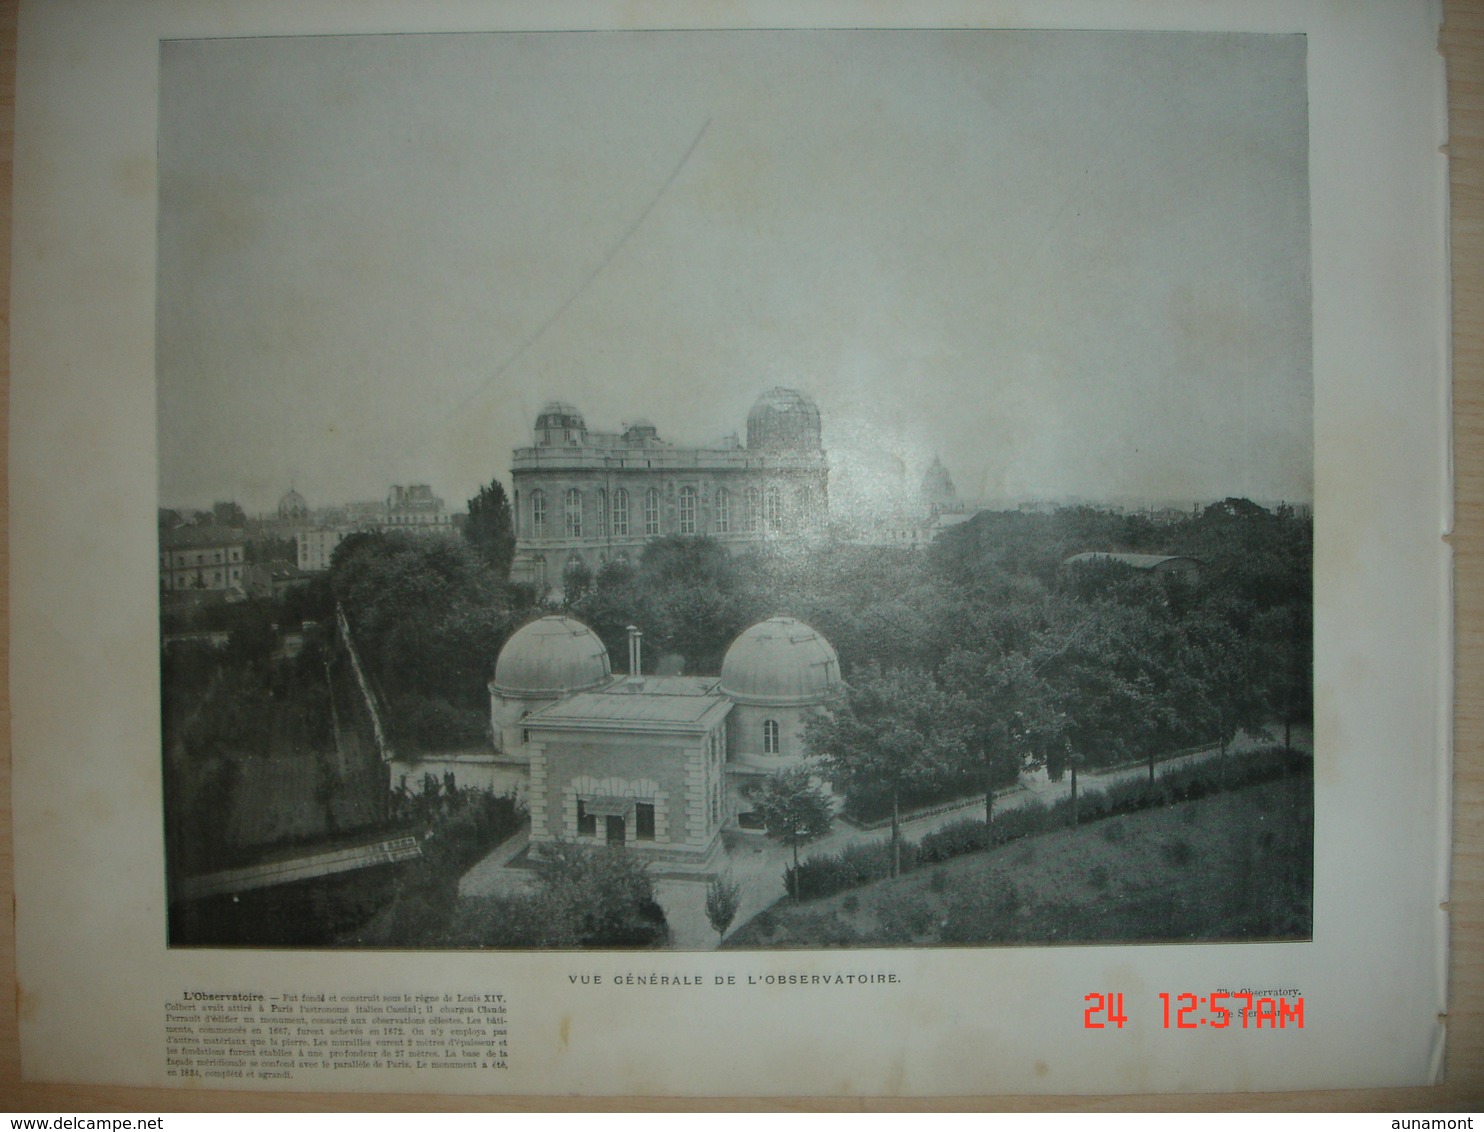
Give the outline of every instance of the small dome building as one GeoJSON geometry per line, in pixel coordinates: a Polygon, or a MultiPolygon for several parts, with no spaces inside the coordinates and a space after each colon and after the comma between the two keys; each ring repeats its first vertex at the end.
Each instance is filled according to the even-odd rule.
{"type": "Polygon", "coordinates": [[[737,637],[724,656],[719,690],[735,704],[729,726],[728,756],[735,765],[771,774],[805,757],[803,735],[805,720],[813,712],[836,701],[844,690],[836,650],[821,634],[806,624],[791,617],[775,617],[752,626],[737,637]]]}
{"type": "Polygon", "coordinates": [[[586,442],[587,428],[582,414],[571,404],[559,401],[552,401],[545,404],[535,420],[535,439],[538,447],[564,447],[581,446],[586,442]]]}
{"type": "Polygon", "coordinates": [[[614,677],[605,644],[588,626],[569,616],[550,614],[528,623],[511,636],[499,653],[489,688],[494,753],[486,757],[494,764],[521,775],[531,820],[531,844],[536,848],[560,840],[626,845],[680,870],[711,868],[724,851],[723,828],[761,829],[753,808],[754,787],[762,778],[805,760],[804,727],[810,714],[836,703],[843,690],[838,655],[822,634],[795,618],[776,617],[748,627],[728,648],[719,676],[677,676],[636,673],[614,677]]]}
{"type": "Polygon", "coordinates": [[[497,750],[513,755],[523,748],[520,723],[526,716],[572,694],[605,686],[612,680],[608,651],[601,640],[584,623],[562,615],[547,615],[525,625],[508,639],[497,658],[493,680],[489,684],[492,731],[497,750]]]}
{"type": "Polygon", "coordinates": [[[750,410],[747,421],[747,446],[749,450],[815,453],[822,449],[821,419],[819,409],[813,400],[798,391],[782,387],[774,387],[761,395],[750,410]]]}

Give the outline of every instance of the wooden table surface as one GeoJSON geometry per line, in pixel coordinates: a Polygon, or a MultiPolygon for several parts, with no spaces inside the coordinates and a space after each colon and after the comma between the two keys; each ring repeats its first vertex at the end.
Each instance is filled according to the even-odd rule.
{"type": "MultiPolygon", "coordinates": [[[[1435,1088],[1239,1094],[957,1098],[936,1102],[867,1100],[715,1101],[648,1099],[576,1101],[540,1099],[196,1091],[28,1084],[20,1082],[15,990],[8,727],[0,781],[0,979],[0,1110],[63,1113],[71,1111],[350,1110],[698,1109],[875,1111],[900,1109],[1111,1110],[1363,1110],[1434,1111],[1484,1108],[1484,0],[1447,0],[1441,47],[1447,58],[1450,100],[1456,476],[1457,689],[1450,1007],[1447,1082],[1435,1088]]],[[[8,382],[8,301],[16,23],[16,0],[0,0],[0,288],[5,292],[3,365],[8,382]]],[[[8,675],[0,680],[0,711],[9,721],[8,675]]],[[[0,575],[8,577],[8,547],[0,540],[0,575]]]]}

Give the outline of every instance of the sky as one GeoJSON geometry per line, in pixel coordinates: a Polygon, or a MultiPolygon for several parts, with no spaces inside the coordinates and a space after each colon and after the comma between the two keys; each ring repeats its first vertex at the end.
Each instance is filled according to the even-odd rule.
{"type": "Polygon", "coordinates": [[[646,417],[677,444],[703,444],[744,429],[748,407],[774,384],[805,390],[818,403],[833,473],[864,495],[917,479],[939,457],[966,498],[988,505],[1025,499],[1312,499],[1312,404],[1305,44],[1301,35],[951,31],[744,31],[463,34],[179,41],[162,45],[157,348],[160,504],[197,507],[232,498],[252,513],[270,510],[292,483],[315,506],[383,497],[392,483],[428,483],[455,509],[508,467],[546,400],[572,401],[595,430],[646,417]]]}

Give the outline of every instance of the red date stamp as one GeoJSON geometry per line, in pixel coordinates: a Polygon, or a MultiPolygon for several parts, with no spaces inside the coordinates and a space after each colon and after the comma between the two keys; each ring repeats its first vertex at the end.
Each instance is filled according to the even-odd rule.
{"type": "MultiPolygon", "coordinates": [[[[1165,1030],[1185,1030],[1238,1028],[1271,1029],[1304,1028],[1304,1000],[1298,995],[1255,995],[1248,991],[1238,992],[1217,991],[1208,995],[1161,992],[1158,997],[1162,1005],[1161,1023],[1165,1030]]],[[[1084,995],[1084,1029],[1122,1029],[1129,1021],[1122,992],[1094,993],[1084,995]]]]}

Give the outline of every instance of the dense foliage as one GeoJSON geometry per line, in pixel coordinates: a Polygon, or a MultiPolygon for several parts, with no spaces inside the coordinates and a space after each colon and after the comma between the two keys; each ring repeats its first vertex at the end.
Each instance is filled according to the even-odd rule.
{"type": "Polygon", "coordinates": [[[499,649],[508,635],[532,611],[516,607],[506,583],[467,541],[455,538],[364,532],[347,537],[334,552],[330,577],[333,593],[348,617],[357,651],[385,708],[394,743],[405,750],[447,749],[484,742],[488,731],[487,684],[499,649]]]}
{"type": "Polygon", "coordinates": [[[463,537],[490,567],[495,577],[502,582],[508,579],[515,548],[515,538],[512,509],[502,484],[496,479],[480,489],[476,496],[468,501],[468,512],[462,527],[463,537]]]}
{"type": "Polygon", "coordinates": [[[454,946],[510,949],[606,948],[611,949],[660,948],[668,942],[668,926],[645,861],[620,846],[590,846],[567,842],[545,846],[541,857],[533,861],[536,884],[527,894],[464,900],[457,911],[448,942],[454,946]]]}
{"type": "Polygon", "coordinates": [[[388,897],[376,916],[343,942],[379,946],[434,946],[444,941],[457,901],[459,877],[485,853],[515,833],[526,818],[514,797],[457,786],[450,775],[441,780],[427,774],[416,791],[402,789],[392,792],[391,823],[394,828],[418,838],[422,857],[399,870],[388,897]]]}

